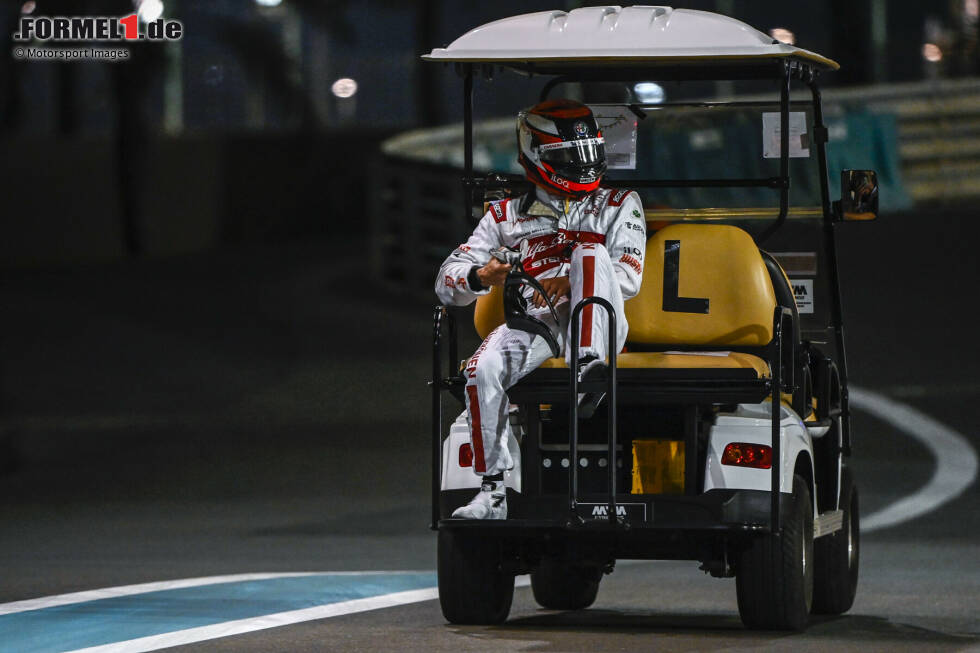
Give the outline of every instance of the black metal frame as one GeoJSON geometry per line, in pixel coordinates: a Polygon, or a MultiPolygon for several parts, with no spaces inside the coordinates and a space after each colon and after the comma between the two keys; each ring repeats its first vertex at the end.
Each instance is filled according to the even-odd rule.
{"type": "MultiPolygon", "coordinates": [[[[606,393],[608,424],[607,422],[609,485],[608,516],[611,525],[616,525],[616,493],[617,400],[617,319],[613,307],[609,301],[601,297],[592,296],[583,299],[573,308],[570,318],[570,338],[571,354],[570,358],[573,362],[579,360],[579,340],[581,313],[587,306],[597,305],[605,309],[607,317],[607,326],[609,361],[606,393]]],[[[569,406],[569,470],[569,524],[577,524],[583,522],[577,512],[578,492],[578,474],[579,380],[577,371],[572,369],[570,373],[571,379],[568,398],[569,406]]]]}
{"type": "MultiPolygon", "coordinates": [[[[779,432],[781,420],[781,393],[794,391],[796,380],[803,375],[799,367],[799,343],[792,341],[794,313],[790,307],[777,306],[774,311],[772,341],[761,351],[771,369],[771,378],[751,381],[719,378],[706,383],[700,379],[651,380],[645,370],[627,370],[627,386],[623,389],[617,364],[616,317],[610,303],[602,297],[583,298],[572,310],[570,321],[572,334],[579,332],[581,311],[588,305],[598,305],[606,310],[609,329],[609,373],[606,380],[609,477],[608,514],[610,524],[619,524],[616,516],[617,410],[621,396],[631,401],[735,403],[757,402],[768,396],[772,397],[771,423],[773,463],[771,471],[769,522],[765,530],[779,533],[782,498],[780,485],[782,466],[779,432]]],[[[602,391],[602,383],[582,388],[575,370],[538,370],[508,391],[515,403],[564,400],[569,401],[569,455],[568,518],[562,522],[564,529],[586,524],[576,510],[579,499],[578,484],[578,404],[576,399],[580,391],[602,391]]],[[[452,392],[465,383],[460,371],[452,369],[459,354],[455,319],[445,306],[437,306],[435,313],[433,339],[432,421],[432,529],[440,527],[440,472],[442,463],[441,392],[452,392]],[[449,364],[445,377],[442,372],[443,323],[448,331],[449,364]]],[[[557,522],[545,520],[534,527],[522,523],[514,527],[528,529],[553,528],[557,522]]],[[[577,338],[570,338],[572,360],[577,360],[579,348],[577,338]]],[[[631,529],[650,529],[649,525],[632,524],[631,529]]],[[[686,477],[693,477],[693,467],[688,467],[686,477]]],[[[691,445],[685,432],[685,442],[691,445]]]]}
{"type": "MultiPolygon", "coordinates": [[[[681,64],[622,67],[572,68],[566,65],[526,63],[507,66],[528,74],[558,75],[543,90],[543,96],[560,81],[661,79],[778,79],[780,83],[780,176],[761,179],[635,180],[620,182],[605,180],[605,185],[616,187],[768,187],[779,191],[779,212],[775,220],[755,239],[760,243],[780,229],[786,221],[789,203],[789,108],[791,82],[798,79],[811,88],[815,144],[817,150],[824,229],[823,243],[830,271],[832,318],[838,354],[837,368],[840,380],[844,455],[850,454],[850,437],[846,363],[835,233],[836,220],[829,195],[826,147],[827,129],[823,122],[820,92],[816,82],[817,71],[810,62],[791,58],[755,63],[724,63],[708,68],[694,64],[681,64]]],[[[796,341],[785,347],[786,334],[785,321],[794,319],[790,308],[777,306],[773,321],[773,341],[765,348],[772,375],[768,381],[751,383],[720,378],[706,384],[701,381],[689,383],[681,379],[651,381],[629,375],[616,377],[615,316],[607,300],[589,297],[572,310],[573,334],[582,309],[591,303],[605,307],[610,320],[609,431],[609,523],[617,525],[615,481],[616,465],[616,408],[618,398],[687,401],[710,398],[714,402],[738,401],[766,391],[772,399],[772,466],[768,531],[779,534],[782,497],[780,485],[781,467],[780,437],[781,394],[784,389],[793,392],[795,380],[802,377],[796,341]]],[[[442,392],[455,390],[462,380],[451,368],[443,378],[441,356],[443,321],[448,324],[450,366],[459,362],[455,319],[444,306],[436,309],[434,323],[432,397],[432,529],[440,528],[440,516],[442,392]]],[[[477,188],[501,188],[524,183],[524,178],[514,175],[475,176],[473,168],[473,84],[475,71],[488,69],[486,64],[456,64],[463,79],[464,151],[463,194],[466,214],[472,217],[473,193],[477,188]]],[[[512,400],[531,401],[560,392],[570,392],[570,427],[569,518],[564,527],[583,521],[577,513],[577,396],[579,385],[576,373],[562,379],[560,370],[552,370],[551,382],[515,385],[512,400]]],[[[501,529],[506,525],[480,523],[471,526],[501,529]]],[[[555,523],[545,522],[532,531],[555,527],[555,523]]],[[[577,360],[577,341],[573,338],[572,357],[577,360]]],[[[521,524],[509,524],[511,528],[522,529],[521,524]]]]}
{"type": "Polygon", "coordinates": [[[444,379],[441,368],[442,364],[442,341],[443,321],[445,320],[449,334],[449,366],[458,359],[458,337],[455,318],[444,306],[437,306],[434,313],[433,326],[433,358],[431,388],[432,431],[431,484],[431,517],[430,528],[437,529],[440,516],[439,511],[439,494],[441,486],[442,410],[442,392],[448,390],[450,386],[445,381],[453,377],[451,366],[444,379]]]}

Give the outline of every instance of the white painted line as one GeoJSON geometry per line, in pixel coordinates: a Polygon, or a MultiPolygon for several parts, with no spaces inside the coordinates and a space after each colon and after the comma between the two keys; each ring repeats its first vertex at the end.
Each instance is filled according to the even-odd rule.
{"type": "Polygon", "coordinates": [[[896,385],[882,388],[889,396],[902,398],[948,396],[975,396],[980,395],[980,383],[923,384],[896,385]]]}
{"type": "Polygon", "coordinates": [[[868,390],[851,386],[849,395],[852,405],[891,425],[914,438],[926,447],[935,458],[935,469],[929,482],[913,494],[906,496],[861,520],[861,530],[868,532],[892,526],[910,520],[935,509],[963,493],[977,479],[978,461],[977,454],[965,436],[922,412],[906,404],[868,390]]]}
{"type": "MultiPolygon", "coordinates": [[[[68,653],[138,653],[193,643],[309,621],[433,600],[438,598],[438,588],[426,588],[336,603],[194,628],[76,650],[68,653]]],[[[529,586],[530,582],[529,576],[519,576],[514,584],[519,587],[529,586]]]]}
{"type": "Polygon", "coordinates": [[[183,645],[313,620],[390,607],[434,599],[438,597],[437,587],[353,600],[210,625],[76,650],[70,653],[136,653],[183,645]]]}
{"type": "Polygon", "coordinates": [[[251,573],[193,578],[154,582],[106,588],[51,596],[0,604],[0,615],[3,615],[91,601],[160,591],[247,581],[264,580],[280,578],[328,575],[350,576],[377,575],[396,573],[420,573],[408,571],[395,572],[387,571],[354,571],[350,572],[297,572],[275,573],[251,573]]]}

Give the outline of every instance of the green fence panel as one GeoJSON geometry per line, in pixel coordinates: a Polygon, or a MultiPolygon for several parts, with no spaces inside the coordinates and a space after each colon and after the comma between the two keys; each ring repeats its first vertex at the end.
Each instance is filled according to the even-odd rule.
{"type": "Polygon", "coordinates": [[[840,172],[845,169],[872,169],[878,172],[880,207],[883,211],[903,210],[912,206],[912,201],[903,184],[899,154],[897,121],[894,115],[865,112],[849,112],[842,117],[827,122],[831,136],[828,148],[828,166],[832,199],[840,197],[840,172]]]}

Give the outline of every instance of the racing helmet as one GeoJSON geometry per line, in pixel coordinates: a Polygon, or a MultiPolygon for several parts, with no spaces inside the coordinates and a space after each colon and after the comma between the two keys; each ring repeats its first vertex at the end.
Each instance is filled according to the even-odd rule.
{"type": "Polygon", "coordinates": [[[577,197],[581,197],[597,189],[603,175],[607,169],[603,138],[592,111],[585,104],[565,99],[543,101],[518,113],[517,128],[520,162],[529,180],[548,191],[577,197]]]}

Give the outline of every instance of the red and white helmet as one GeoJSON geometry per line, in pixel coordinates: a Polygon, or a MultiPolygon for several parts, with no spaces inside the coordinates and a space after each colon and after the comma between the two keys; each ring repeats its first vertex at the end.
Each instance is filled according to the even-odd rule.
{"type": "Polygon", "coordinates": [[[580,197],[597,189],[606,168],[604,141],[593,114],[586,105],[568,99],[556,99],[542,102],[518,114],[517,129],[519,148],[519,160],[529,180],[549,191],[580,197]]]}

